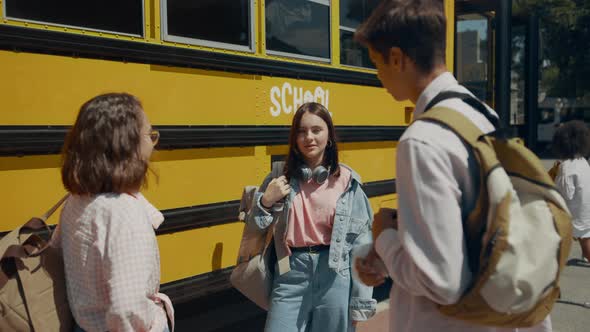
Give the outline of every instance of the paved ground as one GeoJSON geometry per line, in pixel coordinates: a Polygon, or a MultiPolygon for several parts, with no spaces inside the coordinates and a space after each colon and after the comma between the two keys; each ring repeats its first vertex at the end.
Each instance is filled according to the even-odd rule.
{"type": "MultiPolygon", "coordinates": [[[[578,242],[573,243],[568,264],[561,277],[562,296],[552,311],[552,316],[554,332],[581,332],[590,331],[590,308],[585,307],[585,303],[590,303],[590,266],[580,262],[581,252],[578,242]]],[[[551,159],[545,159],[541,161],[548,170],[553,164],[555,160],[551,159]]]]}
{"type": "MultiPolygon", "coordinates": [[[[578,244],[574,242],[567,265],[561,277],[562,297],[555,305],[552,314],[554,332],[590,332],[590,309],[584,306],[584,302],[590,302],[590,265],[585,265],[580,262],[581,251],[578,244]]],[[[265,316],[264,312],[252,304],[248,305],[227,304],[226,299],[224,298],[214,302],[226,303],[226,305],[220,304],[220,309],[213,314],[202,307],[195,307],[179,306],[177,331],[197,331],[228,332],[232,331],[259,332],[263,330],[265,316]],[[208,328],[208,322],[216,321],[215,326],[225,326],[222,328],[208,328]],[[189,311],[183,314],[182,310],[189,311]]],[[[378,313],[372,320],[363,323],[358,327],[357,332],[376,332],[387,331],[388,321],[388,311],[387,302],[385,301],[379,304],[378,313]]]]}
{"type": "Polygon", "coordinates": [[[578,243],[574,243],[572,248],[568,265],[562,274],[560,283],[562,288],[562,294],[561,298],[555,306],[552,312],[552,319],[554,328],[554,332],[583,332],[590,331],[590,308],[585,307],[584,303],[590,303],[590,265],[584,265],[580,262],[581,252],[578,243]]]}

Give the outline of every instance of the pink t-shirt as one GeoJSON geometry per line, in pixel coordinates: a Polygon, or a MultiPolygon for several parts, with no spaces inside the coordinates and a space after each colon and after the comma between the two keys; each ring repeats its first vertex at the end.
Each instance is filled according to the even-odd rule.
{"type": "Polygon", "coordinates": [[[321,186],[311,180],[306,183],[299,181],[300,191],[294,198],[289,213],[289,219],[286,242],[289,247],[300,247],[316,245],[329,245],[331,240],[331,236],[337,201],[348,187],[351,176],[350,170],[345,167],[340,167],[340,177],[330,176],[321,186]]]}

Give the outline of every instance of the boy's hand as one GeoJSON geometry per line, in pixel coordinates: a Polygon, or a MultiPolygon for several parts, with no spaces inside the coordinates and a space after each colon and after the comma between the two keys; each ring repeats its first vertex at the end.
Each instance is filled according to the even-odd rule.
{"type": "Polygon", "coordinates": [[[377,286],[383,283],[385,279],[386,275],[384,275],[385,271],[384,265],[374,248],[371,249],[365,258],[357,258],[354,263],[358,274],[358,276],[363,283],[368,286],[377,286]]]}
{"type": "Polygon", "coordinates": [[[373,240],[376,241],[378,237],[385,229],[391,228],[397,230],[398,225],[397,224],[397,210],[390,208],[381,208],[374,216],[374,220],[372,228],[373,240]]]}

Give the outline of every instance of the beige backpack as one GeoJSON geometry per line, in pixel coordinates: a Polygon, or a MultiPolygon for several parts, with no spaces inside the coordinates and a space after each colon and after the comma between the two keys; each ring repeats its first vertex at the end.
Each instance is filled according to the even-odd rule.
{"type": "MultiPolygon", "coordinates": [[[[274,227],[280,211],[274,213],[274,221],[269,227],[263,230],[249,220],[248,215],[255,204],[255,193],[259,190],[259,186],[246,186],[243,192],[239,212],[239,220],[244,221],[245,224],[239,249],[237,263],[230,276],[230,281],[233,287],[260,307],[268,311],[272,285],[274,274],[274,266],[276,259],[273,242],[274,227]]],[[[281,175],[284,168],[285,162],[280,161],[278,162],[273,162],[271,174],[272,178],[276,178],[281,175]]]]}
{"type": "MultiPolygon", "coordinates": [[[[435,107],[421,116],[416,120],[436,122],[448,127],[472,147],[480,167],[480,192],[475,208],[470,213],[463,226],[469,257],[469,265],[473,273],[473,282],[457,303],[450,305],[440,305],[439,310],[445,315],[476,324],[500,327],[530,327],[540,322],[548,315],[560,293],[558,283],[560,274],[568,257],[572,240],[571,217],[564,200],[555,187],[554,183],[537,157],[525,147],[519,138],[507,138],[499,136],[500,130],[486,135],[467,118],[456,110],[435,107]]],[[[493,123],[497,121],[481,102],[469,95],[443,91],[429,107],[445,99],[460,98],[484,114],[493,123]]]]}
{"type": "Polygon", "coordinates": [[[0,241],[0,331],[70,332],[73,327],[73,319],[68,305],[65,282],[63,260],[60,248],[55,248],[38,233],[44,231],[51,235],[48,227],[45,222],[67,197],[66,196],[44,215],[39,218],[32,218],[22,226],[3,237],[0,241]]]}

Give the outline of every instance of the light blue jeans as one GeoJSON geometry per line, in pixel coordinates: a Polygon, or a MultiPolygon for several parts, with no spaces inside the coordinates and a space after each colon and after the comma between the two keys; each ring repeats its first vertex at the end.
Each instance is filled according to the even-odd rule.
{"type": "Polygon", "coordinates": [[[329,250],[323,250],[318,253],[294,252],[290,258],[290,271],[279,277],[276,266],[271,297],[270,308],[267,316],[265,332],[330,332],[334,331],[343,332],[354,332],[349,312],[349,303],[351,284],[350,269],[338,273],[328,267],[329,250]]]}

